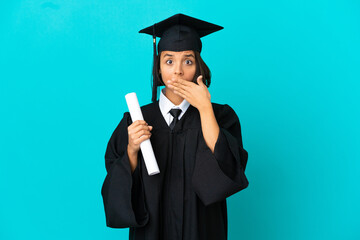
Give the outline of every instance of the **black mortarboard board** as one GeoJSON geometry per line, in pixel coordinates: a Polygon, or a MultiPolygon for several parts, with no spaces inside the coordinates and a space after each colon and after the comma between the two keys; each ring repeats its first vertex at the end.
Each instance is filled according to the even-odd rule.
{"type": "MultiPolygon", "coordinates": [[[[182,14],[176,14],[164,20],[153,25],[143,29],[138,32],[141,33],[145,33],[153,36],[154,60],[155,64],[157,54],[156,47],[156,37],[161,37],[158,46],[158,52],[160,55],[161,52],[166,50],[171,51],[179,51],[192,50],[196,51],[200,53],[202,48],[202,44],[200,38],[207,35],[217,31],[223,29],[223,27],[198,19],[182,14]]],[[[157,87],[160,86],[156,81],[155,74],[153,70],[153,102],[157,95],[157,87]]]]}

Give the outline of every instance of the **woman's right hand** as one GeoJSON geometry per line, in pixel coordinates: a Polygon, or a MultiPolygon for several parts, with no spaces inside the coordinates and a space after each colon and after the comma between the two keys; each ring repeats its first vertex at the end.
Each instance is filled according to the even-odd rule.
{"type": "Polygon", "coordinates": [[[138,120],[129,125],[128,128],[128,154],[132,155],[137,154],[140,148],[140,143],[150,138],[151,136],[151,131],[153,127],[148,125],[144,120],[138,120]]]}

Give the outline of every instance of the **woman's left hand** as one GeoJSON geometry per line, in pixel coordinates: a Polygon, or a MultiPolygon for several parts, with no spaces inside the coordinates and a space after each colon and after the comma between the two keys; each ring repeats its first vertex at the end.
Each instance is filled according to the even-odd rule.
{"type": "Polygon", "coordinates": [[[204,108],[211,106],[211,96],[209,91],[205,84],[203,82],[203,78],[201,74],[197,79],[197,84],[188,81],[183,79],[169,80],[167,82],[167,86],[176,94],[187,100],[192,106],[196,107],[199,111],[204,108]]]}

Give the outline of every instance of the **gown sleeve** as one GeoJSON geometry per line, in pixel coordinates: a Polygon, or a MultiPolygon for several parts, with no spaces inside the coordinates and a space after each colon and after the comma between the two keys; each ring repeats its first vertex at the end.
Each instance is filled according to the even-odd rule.
{"type": "Polygon", "coordinates": [[[149,219],[149,215],[145,205],[145,199],[143,185],[141,175],[141,168],[139,160],[136,168],[132,174],[129,159],[127,154],[128,136],[127,128],[131,123],[130,113],[126,112],[123,118],[113,133],[108,143],[105,155],[105,163],[107,174],[102,187],[101,192],[103,198],[106,220],[106,226],[114,228],[139,227],[145,226],[149,219]]]}
{"type": "Polygon", "coordinates": [[[207,146],[201,131],[199,139],[193,175],[192,178],[192,185],[197,195],[206,206],[213,203],[223,200],[233,194],[247,187],[249,183],[244,173],[246,167],[248,156],[247,151],[243,148],[240,123],[236,114],[232,108],[227,105],[223,105],[223,106],[216,115],[217,120],[220,130],[213,154],[208,146],[207,146]]]}

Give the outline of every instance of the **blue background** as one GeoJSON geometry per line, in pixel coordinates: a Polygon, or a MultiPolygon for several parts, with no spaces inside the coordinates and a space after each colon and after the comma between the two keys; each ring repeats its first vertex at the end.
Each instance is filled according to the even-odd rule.
{"type": "Polygon", "coordinates": [[[250,184],[248,188],[228,199],[229,239],[360,239],[359,220],[360,210],[359,97],[360,83],[360,4],[358,0],[250,1],[102,1],[98,0],[56,1],[1,1],[0,6],[0,231],[0,239],[127,239],[128,229],[115,230],[106,227],[100,190],[105,177],[104,154],[108,139],[127,108],[123,95],[136,90],[141,105],[149,103],[151,98],[150,82],[152,58],[152,37],[137,32],[141,29],[180,12],[224,26],[224,30],[203,38],[203,58],[214,74],[210,90],[213,102],[230,104],[238,114],[242,127],[244,147],[250,153],[246,171],[250,184]]]}

